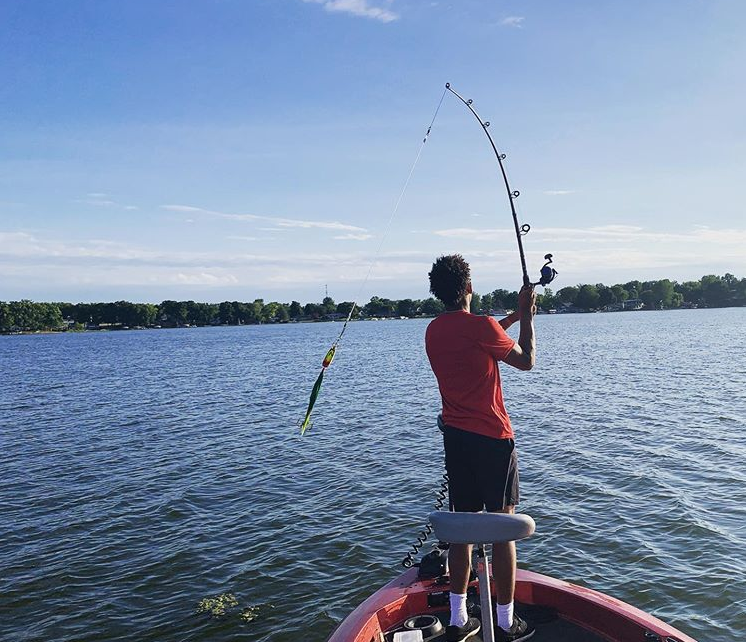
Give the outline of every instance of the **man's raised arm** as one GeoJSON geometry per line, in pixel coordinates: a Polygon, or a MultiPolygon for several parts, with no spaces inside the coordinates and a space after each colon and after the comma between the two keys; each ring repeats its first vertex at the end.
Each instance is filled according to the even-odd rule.
{"type": "Polygon", "coordinates": [[[515,311],[510,314],[504,317],[498,321],[498,324],[505,330],[511,327],[515,322],[519,321],[521,316],[519,311],[515,311]]]}
{"type": "Polygon", "coordinates": [[[535,363],[535,338],[533,320],[533,316],[535,308],[536,294],[532,287],[524,287],[519,294],[520,333],[518,341],[504,359],[506,363],[518,369],[526,371],[531,370],[535,363]]]}

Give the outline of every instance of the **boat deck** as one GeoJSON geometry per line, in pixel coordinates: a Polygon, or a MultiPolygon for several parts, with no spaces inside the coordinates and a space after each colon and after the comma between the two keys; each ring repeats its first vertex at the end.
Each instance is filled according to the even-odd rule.
{"type": "MultiPolygon", "coordinates": [[[[538,606],[527,605],[516,603],[515,609],[518,615],[536,627],[536,633],[530,638],[531,642],[606,642],[606,639],[588,631],[573,623],[559,616],[554,609],[538,606]]],[[[445,642],[445,627],[448,623],[449,613],[445,611],[436,614],[444,627],[442,633],[425,639],[426,642],[445,642]]],[[[404,627],[398,627],[387,632],[385,636],[386,642],[393,642],[394,634],[399,631],[403,631],[404,627]]],[[[469,642],[483,642],[481,634],[469,638],[469,642]]],[[[478,617],[478,612],[471,614],[478,617]]],[[[478,611],[478,604],[475,609],[478,611]]]]}
{"type": "MultiPolygon", "coordinates": [[[[603,593],[519,568],[516,578],[516,613],[537,628],[530,642],[629,642],[633,641],[668,642],[696,642],[696,640],[647,613],[603,593]]],[[[379,641],[392,642],[396,632],[415,629],[422,629],[424,642],[445,642],[445,627],[449,615],[448,582],[446,577],[417,580],[418,568],[411,568],[384,586],[358,606],[334,631],[328,642],[366,642],[379,641]],[[407,622],[411,628],[405,629],[407,622]]],[[[470,616],[481,617],[478,583],[474,581],[467,591],[467,609],[470,616]]],[[[477,635],[469,638],[468,642],[483,642],[483,637],[477,635]]]]}

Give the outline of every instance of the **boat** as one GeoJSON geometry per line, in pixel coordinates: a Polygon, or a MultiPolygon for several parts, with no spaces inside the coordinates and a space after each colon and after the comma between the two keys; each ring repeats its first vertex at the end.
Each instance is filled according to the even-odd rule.
{"type": "MultiPolygon", "coordinates": [[[[642,610],[597,591],[527,570],[518,569],[515,590],[515,612],[536,627],[530,642],[696,642],[694,639],[642,610]]],[[[446,642],[445,629],[449,616],[448,577],[445,551],[436,550],[368,597],[333,632],[328,642],[446,642]],[[443,558],[442,572],[432,572],[432,563],[425,564],[426,558],[434,559],[443,558]]],[[[437,511],[430,515],[430,522],[441,542],[476,544],[477,573],[472,575],[467,595],[469,615],[481,619],[481,630],[469,642],[493,642],[494,582],[485,545],[493,541],[512,541],[530,536],[534,529],[534,521],[526,514],[512,515],[493,513],[461,513],[437,511]]]]}

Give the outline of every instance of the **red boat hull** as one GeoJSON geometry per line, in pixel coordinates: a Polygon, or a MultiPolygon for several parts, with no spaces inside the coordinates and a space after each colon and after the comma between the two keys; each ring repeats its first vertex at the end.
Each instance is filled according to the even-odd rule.
{"type": "MultiPolygon", "coordinates": [[[[632,606],[604,594],[530,571],[518,570],[516,581],[516,600],[522,604],[552,607],[558,615],[609,642],[629,642],[646,640],[646,631],[659,636],[660,640],[668,642],[695,642],[697,641],[656,618],[632,606]]],[[[417,568],[412,568],[383,587],[358,606],[339,626],[329,638],[329,642],[382,642],[384,633],[400,625],[408,618],[423,614],[440,612],[444,609],[428,607],[428,594],[442,592],[445,587],[434,580],[417,581],[417,568]]]]}

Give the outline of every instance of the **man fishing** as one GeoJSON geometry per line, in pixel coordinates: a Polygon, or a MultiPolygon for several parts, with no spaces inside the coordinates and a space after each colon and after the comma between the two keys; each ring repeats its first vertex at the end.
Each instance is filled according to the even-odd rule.
{"type": "MultiPolygon", "coordinates": [[[[460,254],[438,257],[429,273],[430,290],[444,305],[447,310],[429,324],[425,336],[427,354],[441,392],[444,442],[451,506],[454,511],[512,513],[519,500],[519,477],[513,430],[504,405],[498,362],[502,361],[520,370],[529,371],[535,363],[535,341],[533,321],[536,296],[532,286],[524,286],[519,295],[518,312],[498,322],[490,316],[478,316],[470,313],[472,290],[469,265],[460,254]],[[516,320],[521,321],[518,343],[511,339],[505,331],[516,320]]],[[[495,638],[497,642],[519,642],[532,636],[535,630],[513,612],[516,565],[515,542],[493,544],[493,564],[497,593],[495,638]]],[[[451,617],[446,632],[447,642],[460,642],[479,632],[480,621],[467,615],[466,596],[471,566],[471,545],[451,544],[449,551],[451,617]]]]}

